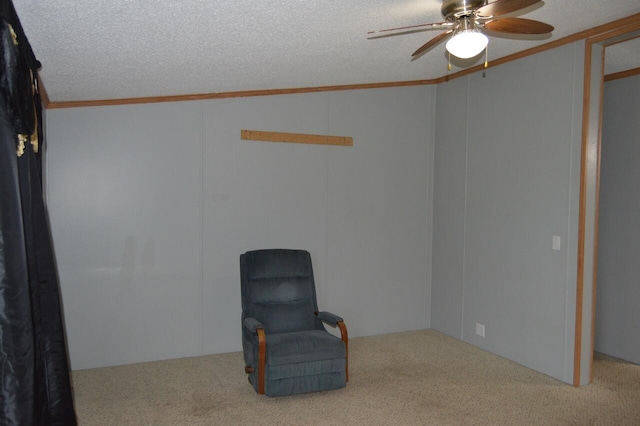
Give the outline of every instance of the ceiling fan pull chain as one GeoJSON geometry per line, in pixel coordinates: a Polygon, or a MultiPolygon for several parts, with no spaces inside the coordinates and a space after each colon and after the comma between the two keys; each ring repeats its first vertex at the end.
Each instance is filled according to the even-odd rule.
{"type": "Polygon", "coordinates": [[[484,68],[487,68],[488,66],[488,44],[485,48],[485,57],[484,68]]]}
{"type": "Polygon", "coordinates": [[[488,65],[488,47],[489,46],[485,47],[485,60],[482,75],[483,78],[486,78],[486,71],[485,71],[488,65]]]}
{"type": "Polygon", "coordinates": [[[448,56],[448,63],[447,70],[450,71],[451,71],[452,67],[451,66],[451,54],[448,50],[447,52],[448,56]]]}

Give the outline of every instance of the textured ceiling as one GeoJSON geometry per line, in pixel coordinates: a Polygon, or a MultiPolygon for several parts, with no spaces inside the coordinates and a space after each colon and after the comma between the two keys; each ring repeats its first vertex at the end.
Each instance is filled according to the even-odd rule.
{"type": "MultiPolygon", "coordinates": [[[[417,60],[411,61],[410,54],[439,32],[424,32],[378,39],[366,39],[367,31],[391,27],[441,21],[440,0],[92,0],[60,0],[52,1],[12,0],[37,57],[42,63],[41,76],[51,101],[95,100],[143,97],[405,81],[437,78],[447,74],[444,43],[439,45],[417,60]]],[[[530,7],[522,17],[544,21],[556,27],[552,37],[540,40],[514,40],[490,37],[489,61],[640,12],[640,0],[546,0],[542,7],[530,7]]]]}

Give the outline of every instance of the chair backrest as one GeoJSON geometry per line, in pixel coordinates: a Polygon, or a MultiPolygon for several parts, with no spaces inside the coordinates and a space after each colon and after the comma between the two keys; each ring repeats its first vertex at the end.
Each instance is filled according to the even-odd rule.
{"type": "Polygon", "coordinates": [[[243,318],[250,317],[255,318],[264,324],[266,333],[277,333],[324,329],[323,324],[313,315],[317,310],[317,303],[314,279],[310,255],[307,251],[283,249],[254,250],[240,255],[241,288],[243,318]]]}

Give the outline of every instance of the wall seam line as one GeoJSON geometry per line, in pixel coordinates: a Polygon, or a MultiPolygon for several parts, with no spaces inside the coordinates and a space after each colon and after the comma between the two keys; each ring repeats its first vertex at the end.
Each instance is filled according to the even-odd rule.
{"type": "MultiPolygon", "coordinates": [[[[324,151],[325,185],[325,216],[324,239],[324,282],[323,284],[325,297],[329,297],[328,269],[328,258],[329,254],[328,243],[329,215],[329,146],[323,146],[324,151]]],[[[330,131],[330,94],[327,94],[326,99],[327,110],[326,115],[326,134],[332,134],[330,131]]]]}
{"type": "Polygon", "coordinates": [[[204,240],[203,236],[204,228],[204,128],[204,114],[203,101],[199,101],[200,119],[199,128],[200,132],[199,137],[199,169],[200,183],[199,200],[200,204],[199,213],[199,242],[200,246],[199,249],[200,297],[200,315],[201,319],[200,330],[200,354],[204,356],[204,336],[205,320],[204,297],[204,240]]]}
{"type": "Polygon", "coordinates": [[[467,222],[468,211],[467,213],[468,171],[469,120],[470,98],[470,76],[467,76],[467,93],[465,117],[465,164],[464,187],[463,238],[462,269],[461,298],[461,311],[460,340],[464,341],[464,325],[465,303],[465,292],[466,270],[466,252],[467,222]]]}
{"type": "Polygon", "coordinates": [[[428,255],[426,276],[428,292],[425,289],[424,300],[424,324],[431,330],[431,308],[433,281],[432,271],[433,267],[433,206],[435,171],[436,115],[437,89],[437,84],[434,89],[429,89],[425,90],[425,96],[429,98],[428,101],[430,118],[429,123],[430,128],[427,148],[428,180],[426,187],[427,191],[427,207],[426,211],[427,215],[425,253],[428,255]]]}

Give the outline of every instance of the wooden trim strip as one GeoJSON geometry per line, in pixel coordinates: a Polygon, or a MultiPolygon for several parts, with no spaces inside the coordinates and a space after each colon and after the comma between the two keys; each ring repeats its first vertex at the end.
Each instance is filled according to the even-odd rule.
{"type": "Polygon", "coordinates": [[[348,383],[349,379],[348,368],[349,362],[348,335],[347,329],[346,326],[343,321],[336,322],[341,332],[341,338],[344,343],[345,343],[346,351],[346,366],[345,368],[346,380],[348,383]]]}
{"type": "Polygon", "coordinates": [[[577,256],[577,275],[576,298],[575,325],[573,378],[573,386],[580,387],[582,346],[583,303],[584,289],[584,267],[586,216],[587,159],[589,112],[590,108],[591,88],[591,83],[592,43],[587,41],[585,47],[584,77],[583,90],[583,103],[581,147],[580,174],[579,209],[578,239],[577,256]]]}
{"type": "MultiPolygon", "coordinates": [[[[633,40],[637,38],[640,38],[640,34],[630,37],[628,37],[628,32],[626,32],[624,37],[617,39],[613,41],[608,41],[606,45],[606,47],[610,47],[618,44],[627,42],[633,40]]],[[[632,24],[628,27],[632,27],[631,32],[633,32],[633,28],[636,25],[632,24]]],[[[625,29],[627,28],[626,26],[625,29]]]]}
{"type": "Polygon", "coordinates": [[[632,69],[615,73],[610,73],[612,74],[605,75],[604,80],[606,82],[633,76],[640,74],[640,67],[632,69]]]}
{"type": "MultiPolygon", "coordinates": [[[[48,109],[137,104],[186,101],[244,97],[270,96],[274,95],[337,91],[412,86],[434,84],[438,84],[482,70],[485,65],[478,65],[456,73],[433,79],[406,81],[325,86],[317,87],[275,89],[240,91],[214,93],[131,98],[117,99],[49,102],[48,109]]],[[[496,66],[580,40],[640,22],[640,13],[628,17],[570,35],[552,42],[548,43],[489,62],[489,67],[496,66]]]]}
{"type": "Polygon", "coordinates": [[[50,102],[49,109],[103,106],[172,102],[206,100],[214,99],[267,96],[334,91],[338,91],[412,86],[433,84],[436,80],[416,80],[412,81],[386,82],[328,86],[297,88],[256,90],[225,92],[202,94],[176,95],[164,96],[131,98],[100,100],[68,101],[50,102]]]}
{"type": "Polygon", "coordinates": [[[608,31],[600,33],[588,38],[591,44],[601,43],[604,47],[617,44],[637,37],[635,36],[632,37],[628,35],[640,29],[640,14],[637,15],[633,15],[636,19],[629,22],[625,22],[618,26],[609,29],[608,31]]]}
{"type": "Polygon", "coordinates": [[[304,134],[262,131],[248,130],[241,130],[241,138],[244,140],[261,141],[278,142],[327,145],[353,146],[353,138],[351,137],[320,135],[304,134]]]}
{"type": "MultiPolygon", "coordinates": [[[[589,384],[593,383],[594,377],[594,371],[593,367],[595,344],[595,320],[597,289],[597,276],[599,236],[599,221],[601,161],[602,131],[604,104],[604,82],[602,79],[600,83],[598,123],[598,130],[597,151],[596,174],[595,201],[594,224],[595,222],[592,272],[592,293],[591,322],[591,331],[590,335],[591,343],[589,355],[589,384]]],[[[601,69],[604,70],[605,62],[605,56],[603,53],[602,58],[601,69]]]]}

